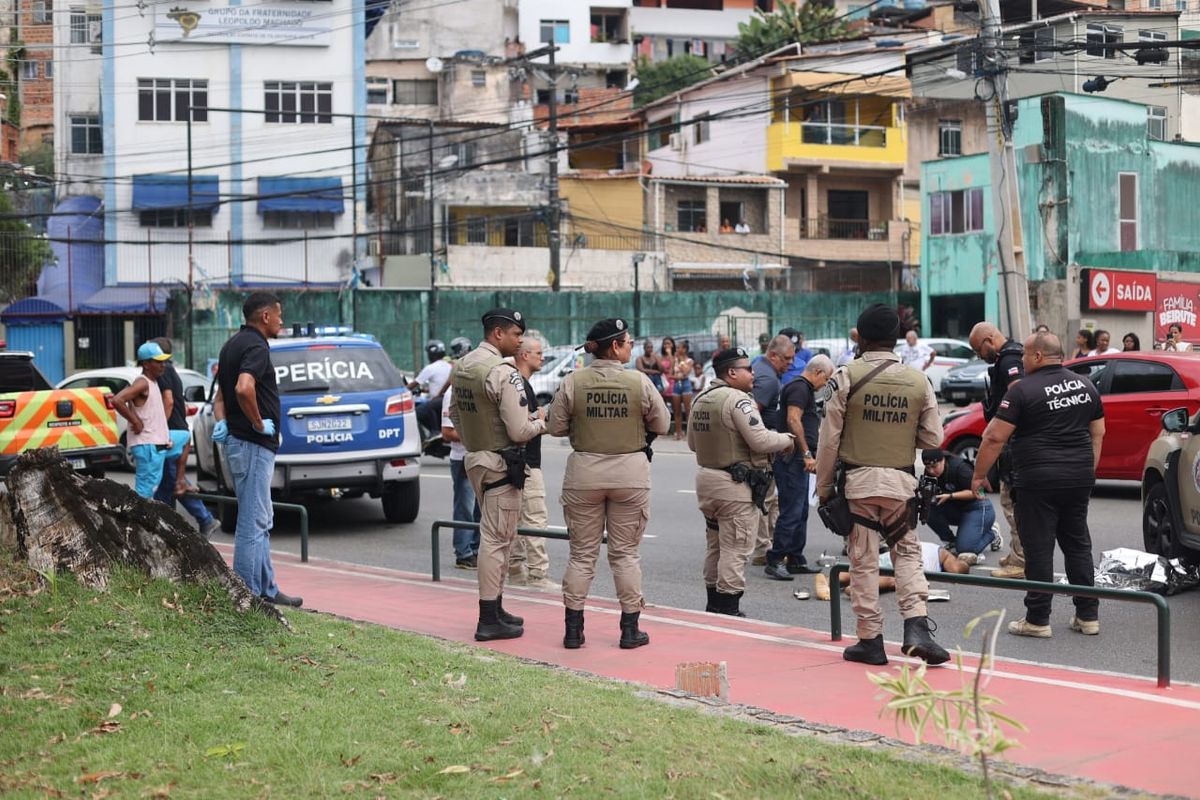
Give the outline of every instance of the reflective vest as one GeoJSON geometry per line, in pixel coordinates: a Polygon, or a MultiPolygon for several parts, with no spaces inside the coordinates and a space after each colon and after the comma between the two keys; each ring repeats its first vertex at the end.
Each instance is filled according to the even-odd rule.
{"type": "Polygon", "coordinates": [[[513,445],[502,422],[498,404],[489,397],[485,387],[487,376],[494,367],[503,363],[501,357],[485,349],[477,349],[463,357],[456,366],[452,382],[455,402],[459,412],[457,431],[465,448],[470,452],[502,450],[513,445]]]}
{"type": "MultiPolygon", "coordinates": [[[[911,368],[898,369],[890,368],[878,374],[867,384],[856,391],[845,409],[839,456],[847,465],[887,467],[898,469],[913,469],[915,457],[917,428],[928,390],[928,380],[921,371],[911,368]]],[[[847,366],[850,387],[854,387],[881,363],[858,358],[847,366]]]]}
{"type": "Polygon", "coordinates": [[[722,410],[732,394],[741,395],[749,399],[749,395],[723,383],[718,383],[698,396],[693,402],[688,429],[693,432],[697,462],[700,466],[715,469],[723,469],[740,462],[751,462],[753,453],[738,430],[725,425],[722,410]]]}
{"type": "Polygon", "coordinates": [[[592,367],[586,367],[575,372],[572,379],[574,397],[570,428],[570,440],[574,451],[601,454],[627,454],[642,450],[646,445],[646,435],[643,417],[642,400],[643,389],[641,374],[635,371],[603,372],[592,367]]]}

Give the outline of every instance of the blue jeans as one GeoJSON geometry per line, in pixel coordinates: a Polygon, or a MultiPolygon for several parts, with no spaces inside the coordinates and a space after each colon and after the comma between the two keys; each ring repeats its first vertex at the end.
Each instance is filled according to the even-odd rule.
{"type": "Polygon", "coordinates": [[[989,546],[993,539],[992,527],[996,519],[995,511],[990,501],[985,498],[971,501],[951,501],[939,506],[933,506],[930,510],[927,524],[938,536],[942,541],[952,545],[958,553],[981,553],[989,546]],[[952,526],[957,527],[957,534],[952,530],[952,526]]]}
{"type": "Polygon", "coordinates": [[[162,479],[154,495],[154,499],[174,509],[177,500],[190,515],[202,526],[206,525],[212,520],[212,516],[203,502],[188,493],[178,497],[174,494],[176,482],[179,457],[165,459],[162,472],[162,479]]]}
{"type": "Polygon", "coordinates": [[[231,435],[226,440],[225,451],[238,500],[238,511],[235,535],[233,569],[245,583],[252,595],[273,598],[279,591],[275,582],[270,553],[270,532],[273,525],[273,511],[270,486],[274,468],[274,451],[231,435]]]}
{"type": "Polygon", "coordinates": [[[167,450],[160,450],[155,444],[139,444],[129,447],[135,462],[135,492],[141,497],[149,499],[153,497],[161,481],[164,463],[167,450]]]}
{"type": "MultiPolygon", "coordinates": [[[[479,523],[481,516],[474,490],[468,478],[463,460],[450,460],[453,494],[453,520],[472,520],[479,523]]],[[[467,559],[477,554],[480,543],[480,534],[478,530],[455,528],[453,532],[453,548],[457,560],[467,559]]]]}
{"type": "Polygon", "coordinates": [[[766,555],[768,564],[776,564],[788,557],[793,564],[806,564],[803,552],[806,545],[809,510],[808,488],[810,476],[804,469],[804,459],[798,455],[790,458],[778,457],[774,463],[774,475],[779,498],[779,515],[776,522],[772,546],[766,555]]]}

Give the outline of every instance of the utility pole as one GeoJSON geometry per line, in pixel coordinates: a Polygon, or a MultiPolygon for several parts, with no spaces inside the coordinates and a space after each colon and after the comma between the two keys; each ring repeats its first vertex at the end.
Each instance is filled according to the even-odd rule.
{"type": "MultiPolygon", "coordinates": [[[[434,338],[437,322],[437,288],[436,284],[437,276],[436,223],[437,216],[436,211],[434,185],[435,176],[434,165],[434,121],[431,117],[428,121],[428,152],[429,230],[430,285],[429,314],[429,338],[434,338]]],[[[403,188],[403,176],[401,176],[401,188],[403,188]]]]}
{"type": "Polygon", "coordinates": [[[551,287],[554,292],[561,291],[560,246],[560,210],[558,168],[558,155],[557,94],[558,73],[555,59],[556,45],[548,46],[549,68],[548,73],[550,85],[548,109],[549,115],[549,136],[550,140],[548,172],[549,231],[548,235],[551,287]]]}
{"type": "Polygon", "coordinates": [[[194,370],[196,363],[194,352],[194,327],[195,323],[194,306],[195,295],[194,286],[194,253],[193,176],[193,147],[192,124],[194,113],[193,107],[189,103],[187,115],[186,137],[187,147],[187,204],[186,217],[188,236],[187,256],[188,262],[188,332],[187,365],[194,370]]]}
{"type": "Polygon", "coordinates": [[[982,73],[992,89],[991,96],[985,99],[988,148],[990,165],[993,215],[997,228],[996,243],[1000,285],[1001,318],[1006,334],[1019,341],[1033,330],[1028,290],[1028,278],[1022,253],[1017,253],[1022,241],[1018,187],[1008,102],[1007,67],[1002,49],[1000,0],[984,0],[980,5],[982,28],[979,38],[982,73]]]}

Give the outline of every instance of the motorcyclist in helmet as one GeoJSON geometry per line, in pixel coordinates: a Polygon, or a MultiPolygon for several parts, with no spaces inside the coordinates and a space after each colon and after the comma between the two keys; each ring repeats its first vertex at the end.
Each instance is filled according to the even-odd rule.
{"type": "Polygon", "coordinates": [[[453,339],[450,343],[450,358],[456,361],[472,350],[472,343],[470,339],[466,337],[461,336],[453,339]]]}
{"type": "Polygon", "coordinates": [[[419,423],[429,431],[440,431],[440,418],[441,410],[439,400],[451,375],[451,364],[446,359],[446,346],[441,340],[431,339],[426,344],[424,349],[429,362],[407,387],[414,392],[424,390],[426,394],[426,401],[417,407],[417,418],[419,423]]]}

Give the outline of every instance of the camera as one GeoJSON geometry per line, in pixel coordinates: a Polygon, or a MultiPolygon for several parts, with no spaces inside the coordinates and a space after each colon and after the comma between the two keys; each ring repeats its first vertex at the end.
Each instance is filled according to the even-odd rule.
{"type": "Polygon", "coordinates": [[[934,506],[936,497],[940,492],[940,485],[935,477],[924,475],[919,478],[918,486],[916,491],[918,518],[921,523],[926,523],[930,509],[934,506]]]}

